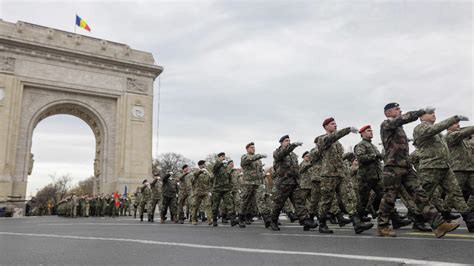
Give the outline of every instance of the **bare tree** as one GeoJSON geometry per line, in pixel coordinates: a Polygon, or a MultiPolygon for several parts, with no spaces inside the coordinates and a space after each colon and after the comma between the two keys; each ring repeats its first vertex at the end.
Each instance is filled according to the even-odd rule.
{"type": "Polygon", "coordinates": [[[79,182],[76,186],[71,189],[70,193],[74,193],[77,195],[92,195],[93,193],[93,188],[94,184],[95,176],[91,176],[91,177],[79,182]]]}
{"type": "Polygon", "coordinates": [[[152,171],[154,174],[171,172],[176,173],[181,170],[182,166],[186,164],[190,166],[190,167],[194,167],[194,162],[180,154],[174,153],[170,152],[172,153],[167,153],[161,154],[158,158],[153,161],[152,167],[153,167],[152,171]]]}

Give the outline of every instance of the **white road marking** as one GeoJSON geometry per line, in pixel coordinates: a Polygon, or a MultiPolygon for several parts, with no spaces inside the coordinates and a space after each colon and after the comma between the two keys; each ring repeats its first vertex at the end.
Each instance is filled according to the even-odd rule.
{"type": "Polygon", "coordinates": [[[117,242],[127,242],[145,244],[186,247],[190,248],[207,249],[211,249],[251,253],[275,254],[282,255],[295,255],[327,257],[335,258],[352,259],[366,261],[377,261],[398,263],[411,264],[419,264],[430,265],[434,264],[451,265],[468,265],[466,264],[453,263],[437,261],[420,260],[407,258],[387,257],[360,255],[340,254],[297,251],[262,249],[245,248],[228,246],[217,246],[186,243],[166,242],[149,240],[131,239],[115,238],[93,237],[65,235],[41,234],[22,233],[8,232],[0,232],[0,235],[28,236],[33,237],[56,238],[87,240],[97,240],[117,242]]]}
{"type": "Polygon", "coordinates": [[[264,233],[261,235],[276,236],[281,236],[304,237],[308,237],[331,238],[342,238],[365,239],[379,239],[402,240],[416,240],[441,241],[470,242],[474,242],[474,240],[466,239],[459,239],[447,238],[445,237],[441,239],[436,238],[435,236],[423,238],[421,237],[382,237],[376,236],[358,235],[348,236],[350,235],[345,235],[323,234],[296,234],[274,233],[264,233]]]}

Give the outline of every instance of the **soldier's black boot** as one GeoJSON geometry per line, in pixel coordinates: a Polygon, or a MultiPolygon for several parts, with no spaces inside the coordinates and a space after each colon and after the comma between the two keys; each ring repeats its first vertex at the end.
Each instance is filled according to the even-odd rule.
{"type": "Polygon", "coordinates": [[[214,226],[218,226],[217,219],[217,214],[215,215],[213,215],[213,219],[212,224],[214,226]]]}
{"type": "Polygon", "coordinates": [[[143,222],[143,214],[140,214],[140,221],[143,222]]]}
{"type": "Polygon", "coordinates": [[[331,224],[338,224],[338,222],[335,215],[331,213],[328,218],[331,224]]]}
{"type": "Polygon", "coordinates": [[[280,231],[280,229],[278,225],[278,219],[272,219],[271,222],[270,226],[273,231],[280,231]]]}
{"type": "Polygon", "coordinates": [[[455,220],[461,217],[462,216],[454,214],[449,211],[445,211],[441,212],[442,215],[445,220],[449,222],[450,221],[455,220]]]}
{"type": "Polygon", "coordinates": [[[471,213],[466,213],[462,214],[462,216],[470,233],[474,233],[474,212],[469,212],[471,213]]]}
{"type": "Polygon", "coordinates": [[[290,220],[291,223],[292,221],[292,223],[296,221],[297,219],[298,221],[298,219],[294,213],[292,212],[288,212],[288,213],[287,215],[290,220]]]}
{"type": "Polygon", "coordinates": [[[232,227],[238,224],[238,222],[237,218],[235,214],[231,214],[230,217],[230,223],[232,227]]]}
{"type": "Polygon", "coordinates": [[[270,227],[271,223],[271,219],[269,215],[265,214],[261,215],[263,216],[264,223],[266,228],[270,227]]]}
{"type": "Polygon", "coordinates": [[[326,215],[321,215],[319,218],[319,233],[331,234],[334,233],[333,230],[329,229],[326,223],[327,219],[326,215]]]}
{"type": "Polygon", "coordinates": [[[154,214],[149,215],[152,216],[150,218],[150,222],[152,222],[153,224],[154,220],[154,214]]]}
{"type": "Polygon", "coordinates": [[[239,214],[239,218],[238,223],[240,228],[244,228],[246,227],[245,220],[245,215],[243,214],[239,214]]]}
{"type": "Polygon", "coordinates": [[[396,213],[395,213],[390,217],[392,221],[392,223],[393,229],[397,229],[408,225],[412,223],[413,222],[409,219],[401,219],[399,215],[396,213]]]}
{"type": "Polygon", "coordinates": [[[356,213],[355,215],[351,216],[351,221],[352,219],[354,229],[356,234],[359,234],[366,230],[368,230],[373,227],[373,224],[371,223],[363,223],[360,219],[356,213]]]}
{"type": "Polygon", "coordinates": [[[223,224],[228,224],[229,222],[228,216],[227,213],[223,213],[222,215],[222,219],[221,219],[223,224]]]}
{"type": "Polygon", "coordinates": [[[300,224],[302,223],[304,232],[305,231],[309,231],[311,229],[317,228],[319,224],[316,221],[312,220],[308,217],[307,217],[305,218],[300,219],[300,224]]]}
{"type": "Polygon", "coordinates": [[[351,223],[351,219],[349,219],[345,218],[342,212],[339,212],[337,215],[337,220],[340,227],[342,227],[346,225],[347,224],[351,223]]]}
{"type": "Polygon", "coordinates": [[[253,220],[252,216],[254,215],[250,214],[246,214],[245,219],[245,224],[247,225],[251,225],[251,224],[253,220]]]}

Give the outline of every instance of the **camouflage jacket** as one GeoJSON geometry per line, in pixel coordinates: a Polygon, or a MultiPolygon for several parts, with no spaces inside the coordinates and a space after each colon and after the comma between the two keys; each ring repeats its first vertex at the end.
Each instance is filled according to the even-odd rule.
{"type": "Polygon", "coordinates": [[[133,204],[136,206],[140,205],[142,199],[142,195],[141,192],[135,192],[134,195],[134,200],[133,204]]]}
{"type": "MultiPolygon", "coordinates": [[[[241,193],[238,191],[241,191],[241,186],[240,175],[237,169],[230,169],[230,173],[232,180],[232,193],[241,193]]],[[[260,182],[261,184],[261,181],[260,182]]]]}
{"type": "Polygon", "coordinates": [[[311,181],[316,182],[320,182],[321,180],[321,175],[320,177],[322,163],[320,153],[318,148],[316,147],[315,147],[310,150],[310,154],[311,162],[313,166],[310,170],[312,172],[311,177],[312,178],[311,181]]]}
{"type": "Polygon", "coordinates": [[[403,128],[403,125],[414,121],[422,115],[426,113],[423,109],[418,111],[412,111],[402,115],[396,118],[389,118],[382,122],[380,134],[384,149],[384,158],[385,166],[411,167],[410,163],[408,159],[409,155],[409,149],[408,140],[405,132],[403,128]]]}
{"type": "Polygon", "coordinates": [[[191,186],[190,179],[192,175],[191,175],[189,171],[188,173],[184,173],[180,174],[178,178],[179,190],[179,194],[182,195],[189,195],[191,191],[191,186]]]}
{"type": "Polygon", "coordinates": [[[210,185],[211,179],[210,174],[207,169],[204,168],[202,169],[197,170],[192,174],[191,179],[192,193],[198,195],[206,194],[210,192],[210,185]]]}
{"type": "Polygon", "coordinates": [[[415,170],[415,171],[419,171],[419,166],[420,158],[418,153],[418,149],[415,149],[409,156],[409,160],[415,170]]]}
{"type": "Polygon", "coordinates": [[[469,139],[474,132],[474,126],[469,126],[462,129],[458,131],[449,132],[445,137],[445,141],[448,147],[450,154],[449,159],[450,165],[453,171],[474,171],[474,164],[471,144],[469,141],[469,139]]]}
{"type": "Polygon", "coordinates": [[[382,166],[381,162],[382,156],[380,152],[379,152],[377,148],[370,140],[363,139],[354,147],[354,153],[357,159],[359,166],[357,171],[357,175],[359,180],[375,179],[381,179],[382,175],[382,166]]]}
{"type": "Polygon", "coordinates": [[[439,133],[460,120],[455,116],[435,124],[431,124],[427,122],[422,122],[415,127],[413,134],[414,140],[414,145],[419,149],[418,154],[420,159],[419,168],[420,170],[427,169],[442,169],[449,168],[448,160],[449,152],[447,146],[443,140],[442,135],[439,133]]]}
{"type": "Polygon", "coordinates": [[[296,154],[292,151],[298,146],[292,143],[285,147],[280,146],[274,151],[273,156],[274,159],[273,166],[275,173],[275,183],[280,184],[297,184],[299,179],[299,169],[298,160],[296,154]]]}
{"type": "Polygon", "coordinates": [[[344,177],[345,175],[343,158],[342,158],[344,151],[342,145],[338,140],[347,135],[352,131],[349,127],[342,129],[329,134],[324,135],[318,138],[318,148],[321,149],[321,164],[320,177],[344,177]]]}
{"type": "Polygon", "coordinates": [[[232,179],[231,174],[226,164],[221,161],[217,160],[214,165],[213,168],[213,176],[214,174],[213,183],[213,188],[212,186],[213,191],[219,192],[230,191],[232,188],[232,179]]]}
{"type": "Polygon", "coordinates": [[[259,185],[262,183],[263,173],[263,166],[261,160],[263,157],[262,155],[258,154],[253,155],[249,154],[244,154],[241,158],[241,162],[240,164],[242,168],[243,174],[243,184],[246,185],[259,185]]]}
{"type": "Polygon", "coordinates": [[[161,197],[161,193],[160,189],[161,187],[161,182],[159,182],[158,178],[156,178],[151,182],[150,186],[151,188],[151,198],[154,199],[160,199],[161,197]]]}
{"type": "Polygon", "coordinates": [[[176,197],[176,194],[178,189],[177,184],[177,180],[176,178],[172,178],[170,174],[166,174],[163,179],[162,184],[162,196],[164,197],[171,198],[176,197]]]}
{"type": "Polygon", "coordinates": [[[141,187],[142,201],[146,201],[150,200],[152,191],[151,191],[150,187],[149,187],[145,185],[144,185],[141,187]]]}
{"type": "Polygon", "coordinates": [[[310,161],[307,162],[303,160],[300,164],[299,166],[300,180],[299,184],[301,189],[311,189],[312,187],[312,179],[313,171],[310,169],[313,167],[310,161]]]}

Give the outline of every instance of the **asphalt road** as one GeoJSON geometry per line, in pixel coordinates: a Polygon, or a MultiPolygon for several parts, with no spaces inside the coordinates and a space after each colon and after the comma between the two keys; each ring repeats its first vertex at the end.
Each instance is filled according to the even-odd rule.
{"type": "Polygon", "coordinates": [[[244,229],[222,225],[215,228],[203,223],[195,226],[188,223],[183,225],[140,222],[129,217],[111,218],[74,218],[52,217],[0,218],[0,265],[52,265],[207,265],[372,265],[429,264],[451,263],[466,264],[474,264],[474,234],[469,234],[463,223],[460,228],[441,239],[437,239],[428,233],[415,233],[409,227],[397,230],[397,238],[382,238],[375,236],[375,228],[356,236],[350,226],[342,227],[332,226],[336,233],[332,235],[322,235],[315,231],[305,232],[296,223],[282,222],[282,230],[277,232],[265,229],[262,223],[258,221],[244,229]]]}

